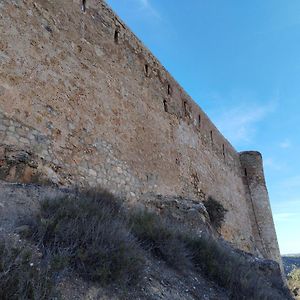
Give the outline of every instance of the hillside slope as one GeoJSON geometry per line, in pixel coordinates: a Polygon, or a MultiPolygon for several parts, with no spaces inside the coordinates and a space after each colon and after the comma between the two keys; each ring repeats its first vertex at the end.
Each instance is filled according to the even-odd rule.
{"type": "MultiPolygon", "coordinates": [[[[72,271],[56,273],[54,287],[60,292],[63,299],[154,299],[189,299],[216,299],[248,299],[273,299],[292,299],[283,287],[278,264],[258,259],[240,251],[236,252],[224,244],[222,252],[223,259],[234,256],[240,256],[240,262],[246,261],[250,262],[245,273],[236,266],[239,281],[233,285],[241,284],[241,289],[236,291],[219,287],[217,277],[209,279],[206,273],[195,269],[191,265],[190,269],[177,269],[162,257],[158,257],[151,252],[143,250],[143,268],[141,281],[133,285],[125,286],[113,281],[104,285],[94,280],[85,280],[80,273],[72,271]],[[257,296],[253,298],[248,288],[242,290],[247,286],[251,287],[252,285],[261,290],[261,298],[257,296]],[[249,296],[242,296],[248,290],[249,296]],[[249,274],[257,274],[254,276],[249,277],[249,274]]],[[[62,199],[75,193],[68,189],[59,189],[55,187],[34,185],[12,184],[0,182],[0,218],[1,238],[11,238],[17,245],[24,244],[37,254],[33,256],[34,265],[45,256],[47,252],[43,252],[39,246],[35,246],[31,240],[27,240],[24,236],[28,235],[29,227],[36,224],[36,219],[41,213],[41,204],[46,199],[62,199]]],[[[231,262],[229,260],[222,267],[225,275],[226,264],[231,262]]],[[[231,280],[236,276],[231,270],[231,280]]],[[[211,255],[216,251],[211,247],[211,255]]],[[[52,299],[51,297],[32,299],[52,299]]],[[[49,242],[50,236],[43,243],[49,242]]],[[[203,268],[204,267],[206,262],[202,260],[203,268]]],[[[11,297],[6,299],[20,299],[11,297]]]]}
{"type": "MultiPolygon", "coordinates": [[[[127,299],[161,299],[185,299],[189,300],[196,299],[225,299],[229,299],[226,290],[219,287],[199,274],[191,271],[184,274],[184,275],[166,265],[165,261],[156,260],[149,256],[146,260],[144,279],[140,285],[130,290],[127,299]]],[[[60,190],[55,188],[35,185],[9,184],[2,182],[0,185],[0,221],[1,235],[14,235],[16,239],[21,239],[18,233],[20,230],[20,225],[26,220],[33,218],[39,211],[40,201],[48,197],[53,197],[70,192],[67,190],[60,190]]],[[[73,274],[57,283],[62,293],[64,299],[121,299],[123,296],[119,286],[111,286],[107,289],[95,284],[88,283],[73,274]]]]}
{"type": "Polygon", "coordinates": [[[287,256],[282,256],[282,262],[283,260],[284,269],[287,276],[292,270],[296,268],[300,268],[300,255],[285,255],[287,256]]]}

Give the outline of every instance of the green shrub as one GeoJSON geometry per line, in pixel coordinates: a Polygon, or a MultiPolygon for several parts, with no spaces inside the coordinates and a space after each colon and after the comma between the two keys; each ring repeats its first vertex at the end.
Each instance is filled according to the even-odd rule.
{"type": "Polygon", "coordinates": [[[75,195],[67,195],[55,199],[42,201],[41,210],[41,214],[38,219],[35,229],[35,240],[39,245],[43,252],[51,254],[53,267],[58,270],[66,269],[75,271],[86,280],[95,281],[104,284],[112,282],[118,282],[124,284],[129,284],[134,282],[139,279],[143,269],[143,254],[139,245],[134,237],[129,231],[124,214],[120,205],[112,195],[104,191],[83,191],[75,195]]]}
{"type": "Polygon", "coordinates": [[[131,216],[131,225],[133,234],[140,240],[144,248],[149,249],[155,257],[162,259],[168,263],[171,266],[177,269],[183,270],[192,268],[191,255],[187,247],[185,242],[181,237],[181,231],[182,229],[168,221],[161,218],[161,217],[154,213],[146,211],[136,211],[131,216]]]}
{"type": "Polygon", "coordinates": [[[227,211],[223,206],[223,205],[211,197],[209,197],[207,201],[204,202],[204,204],[208,213],[212,224],[216,230],[219,230],[220,229],[225,218],[225,215],[227,211]]]}

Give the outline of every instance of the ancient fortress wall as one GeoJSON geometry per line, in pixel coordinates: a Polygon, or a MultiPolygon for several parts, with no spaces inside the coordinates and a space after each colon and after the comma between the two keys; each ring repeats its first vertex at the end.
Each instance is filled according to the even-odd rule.
{"type": "Polygon", "coordinates": [[[242,156],[242,166],[239,155],[203,112],[153,56],[110,9],[102,1],[88,0],[83,12],[80,0],[0,0],[0,177],[8,181],[31,182],[37,174],[43,174],[55,182],[66,185],[77,184],[101,185],[133,202],[140,201],[150,195],[180,196],[198,201],[206,200],[208,196],[212,196],[223,204],[228,211],[222,233],[225,238],[241,249],[275,259],[279,258],[279,251],[263,175],[261,160],[257,159],[253,162],[246,154],[242,156]],[[257,173],[262,179],[255,181],[257,173]]]}

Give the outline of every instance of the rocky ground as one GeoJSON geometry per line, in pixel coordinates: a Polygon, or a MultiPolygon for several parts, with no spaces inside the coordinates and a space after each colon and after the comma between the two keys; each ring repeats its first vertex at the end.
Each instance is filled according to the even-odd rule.
{"type": "MultiPolygon", "coordinates": [[[[92,300],[101,299],[105,300],[138,299],[156,300],[161,299],[173,300],[190,299],[209,300],[234,299],[255,300],[292,299],[283,287],[278,264],[271,261],[259,259],[249,254],[234,249],[226,243],[221,242],[221,250],[227,258],[240,257],[241,264],[246,263],[247,268],[246,272],[237,265],[232,269],[241,274],[241,278],[234,273],[232,277],[244,290],[240,292],[235,288],[235,297],[230,296],[232,291],[223,288],[209,279],[202,272],[196,271],[193,267],[183,270],[174,268],[165,261],[153,256],[150,252],[145,251],[144,266],[141,280],[135,286],[124,286],[113,284],[104,286],[96,283],[85,281],[73,273],[60,274],[56,280],[56,286],[61,294],[62,299],[88,299],[92,300]],[[266,289],[268,297],[247,297],[247,290],[251,292],[251,287],[256,285],[257,276],[263,280],[259,282],[262,295],[266,295],[266,289]]],[[[6,183],[0,180],[0,236],[8,236],[18,243],[26,243],[37,253],[36,257],[37,261],[41,254],[38,248],[29,240],[24,238],[24,234],[28,229],[25,224],[29,224],[39,212],[41,201],[46,198],[56,198],[62,195],[74,193],[70,190],[47,185],[6,183]]],[[[208,217],[204,207],[193,207],[183,199],[165,199],[158,197],[157,201],[151,201],[154,209],[165,210],[165,215],[172,215],[177,221],[177,216],[173,207],[184,211],[188,214],[196,215],[195,221],[200,218],[204,228],[208,217]],[[202,219],[197,215],[202,211],[202,219]]],[[[225,257],[221,262],[224,268],[228,268],[225,257]]],[[[212,229],[208,225],[207,232],[212,229]]],[[[188,225],[193,225],[188,222],[184,222],[188,225]]],[[[193,217],[188,220],[193,221],[193,217]]]]}
{"type": "MultiPolygon", "coordinates": [[[[127,299],[147,299],[151,300],[162,299],[167,299],[178,300],[185,299],[190,300],[195,299],[212,300],[229,299],[227,291],[219,287],[199,274],[191,271],[183,273],[176,271],[168,266],[162,261],[153,258],[149,256],[146,260],[146,265],[144,278],[139,285],[129,289],[125,292],[120,287],[112,286],[105,288],[86,282],[75,276],[63,278],[58,284],[64,299],[96,299],[127,299]]],[[[0,182],[0,230],[1,234],[14,234],[16,239],[21,239],[19,232],[25,229],[19,226],[24,220],[29,218],[39,211],[39,202],[46,197],[52,197],[69,191],[46,186],[17,184],[11,184],[0,182]]]]}
{"type": "Polygon", "coordinates": [[[283,256],[282,258],[285,271],[286,274],[288,279],[288,284],[290,289],[297,300],[300,299],[300,255],[298,254],[296,255],[291,255],[283,256]]]}

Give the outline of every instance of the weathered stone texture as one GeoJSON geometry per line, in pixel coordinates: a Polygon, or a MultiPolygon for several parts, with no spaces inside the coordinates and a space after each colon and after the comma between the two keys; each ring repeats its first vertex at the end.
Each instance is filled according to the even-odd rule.
{"type": "Polygon", "coordinates": [[[261,253],[263,257],[268,257],[280,261],[280,254],[278,250],[278,244],[271,210],[269,200],[268,192],[266,186],[263,169],[262,157],[260,152],[250,151],[240,153],[242,168],[244,168],[244,178],[246,187],[248,187],[247,196],[247,201],[249,205],[249,210],[253,213],[250,215],[255,239],[256,246],[261,253]]]}
{"type": "MultiPolygon", "coordinates": [[[[245,183],[239,155],[211,122],[206,115],[183,90],[154,57],[102,1],[86,0],[86,11],[82,12],[80,0],[28,0],[18,1],[2,0],[0,4],[0,135],[2,144],[26,149],[40,159],[39,165],[47,166],[46,173],[58,183],[66,185],[79,184],[100,185],[133,201],[141,199],[148,193],[170,196],[181,196],[200,202],[210,195],[222,203],[228,211],[222,231],[223,237],[245,251],[256,252],[257,226],[251,219],[253,212],[249,205],[248,187],[245,183]]],[[[279,247],[273,239],[273,251],[264,253],[272,258],[279,247]]]]}

